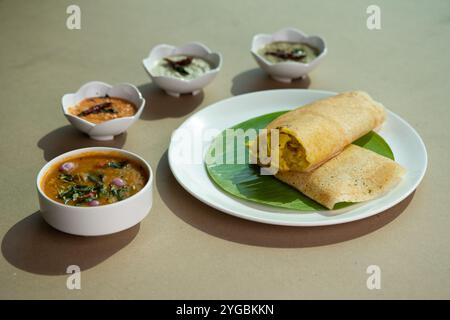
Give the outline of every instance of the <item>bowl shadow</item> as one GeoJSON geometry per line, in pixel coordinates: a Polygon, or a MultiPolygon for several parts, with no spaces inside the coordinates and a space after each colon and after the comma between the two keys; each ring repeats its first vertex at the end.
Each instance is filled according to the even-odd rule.
{"type": "Polygon", "coordinates": [[[79,131],[70,125],[67,125],[56,129],[47,134],[38,141],[37,146],[44,151],[44,159],[48,161],[66,152],[81,148],[90,147],[97,147],[101,146],[105,147],[122,148],[126,141],[127,133],[125,132],[115,137],[114,140],[108,141],[97,141],[90,138],[85,134],[79,131]]]}
{"type": "Polygon", "coordinates": [[[138,86],[138,88],[146,100],[146,105],[140,118],[144,120],[155,120],[167,118],[177,118],[185,116],[197,108],[202,102],[204,98],[203,90],[194,96],[190,94],[182,95],[178,98],[170,96],[161,89],[151,82],[138,86]]]}
{"type": "Polygon", "coordinates": [[[78,265],[82,271],[93,267],[104,261],[129,244],[136,236],[140,228],[139,224],[128,229],[111,235],[92,237],[85,237],[66,234],[55,229],[48,225],[41,217],[38,211],[20,221],[10,228],[3,238],[1,245],[1,250],[4,257],[10,264],[22,270],[32,273],[44,275],[61,275],[66,274],[67,267],[71,265],[78,265]]]}
{"type": "Polygon", "coordinates": [[[407,208],[413,197],[414,193],[395,206],[379,214],[357,221],[337,225],[314,227],[295,227],[264,224],[238,218],[221,212],[197,200],[181,187],[174,177],[168,165],[167,150],[159,161],[156,172],[156,186],[162,200],[173,213],[185,222],[196,228],[213,236],[226,240],[247,245],[280,248],[303,248],[329,245],[354,239],[375,231],[386,225],[395,219],[407,208]]]}
{"type": "Polygon", "coordinates": [[[256,69],[251,69],[238,74],[232,80],[232,84],[231,93],[234,95],[238,95],[258,91],[274,89],[286,89],[290,88],[295,89],[307,89],[310,85],[311,81],[308,75],[300,79],[294,80],[290,83],[285,83],[274,80],[265,72],[259,68],[254,68],[256,69]]]}

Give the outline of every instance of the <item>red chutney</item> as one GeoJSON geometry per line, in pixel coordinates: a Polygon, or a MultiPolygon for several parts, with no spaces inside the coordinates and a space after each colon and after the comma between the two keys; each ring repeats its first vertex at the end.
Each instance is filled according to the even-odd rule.
{"type": "Polygon", "coordinates": [[[99,123],[118,118],[134,116],[137,110],[136,106],[131,102],[121,98],[105,96],[106,97],[97,97],[84,99],[76,105],[69,108],[69,113],[76,116],[93,123],[99,123]]]}

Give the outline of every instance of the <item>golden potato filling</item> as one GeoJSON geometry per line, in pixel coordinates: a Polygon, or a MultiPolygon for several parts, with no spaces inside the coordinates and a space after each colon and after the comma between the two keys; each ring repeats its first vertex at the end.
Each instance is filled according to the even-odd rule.
{"type": "Polygon", "coordinates": [[[279,169],[281,171],[303,171],[308,165],[303,147],[301,145],[296,138],[291,135],[287,133],[281,132],[279,139],[280,164],[279,169]]]}
{"type": "MultiPolygon", "coordinates": [[[[303,147],[295,137],[291,134],[286,129],[282,128],[279,132],[279,165],[278,167],[280,171],[302,171],[306,168],[308,164],[303,147]]],[[[271,139],[269,139],[269,151],[270,147],[271,139]]]]}
{"type": "MultiPolygon", "coordinates": [[[[308,167],[309,163],[306,158],[305,152],[303,147],[297,139],[290,133],[288,129],[282,128],[279,131],[278,149],[279,151],[278,159],[271,159],[271,165],[278,167],[279,171],[304,171],[308,167]]],[[[270,157],[272,156],[272,145],[271,147],[272,139],[270,131],[267,135],[267,156],[270,157]]],[[[258,162],[262,165],[270,165],[265,163],[258,158],[258,162]]]]}

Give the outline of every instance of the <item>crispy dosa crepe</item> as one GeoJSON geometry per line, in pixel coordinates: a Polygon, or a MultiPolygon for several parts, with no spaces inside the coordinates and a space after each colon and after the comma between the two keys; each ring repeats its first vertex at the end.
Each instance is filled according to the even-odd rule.
{"type": "Polygon", "coordinates": [[[276,152],[271,152],[270,140],[271,129],[279,129],[279,154],[271,159],[270,165],[280,171],[289,171],[308,172],[316,168],[343,150],[347,145],[381,125],[385,118],[384,106],[373,100],[367,93],[360,91],[339,94],[335,96],[317,101],[284,114],[273,121],[266,127],[268,135],[260,134],[258,138],[260,148],[267,148],[267,153],[269,157],[276,152]]]}
{"type": "Polygon", "coordinates": [[[274,176],[278,179],[290,185],[309,197],[328,208],[332,210],[336,203],[343,202],[359,202],[369,200],[377,197],[388,191],[396,185],[404,174],[406,170],[394,161],[380,155],[376,153],[358,146],[350,144],[340,154],[325,163],[318,168],[311,172],[303,173],[290,171],[286,172],[280,171],[274,176]]]}

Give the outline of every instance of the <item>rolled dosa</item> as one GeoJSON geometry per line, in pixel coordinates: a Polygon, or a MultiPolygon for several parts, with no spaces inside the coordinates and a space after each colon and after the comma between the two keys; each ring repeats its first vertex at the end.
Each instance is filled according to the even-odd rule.
{"type": "Polygon", "coordinates": [[[385,118],[384,106],[373,100],[367,93],[360,91],[353,91],[339,94],[325,99],[319,100],[281,115],[267,126],[267,135],[260,134],[258,138],[260,148],[267,148],[267,155],[275,154],[271,150],[270,142],[271,130],[277,129],[279,134],[279,141],[278,156],[270,160],[270,166],[274,167],[279,171],[289,171],[308,172],[316,168],[339,153],[349,144],[381,125],[385,118]]]}
{"type": "Polygon", "coordinates": [[[291,171],[287,172],[280,171],[274,176],[278,179],[290,185],[312,199],[332,210],[336,203],[343,202],[359,202],[369,200],[377,197],[394,187],[405,173],[405,169],[394,161],[367,149],[351,144],[344,149],[340,154],[325,163],[313,171],[300,173],[291,171]]]}

